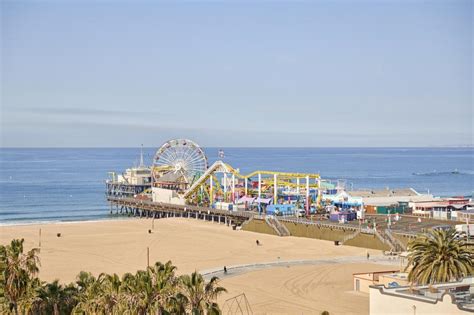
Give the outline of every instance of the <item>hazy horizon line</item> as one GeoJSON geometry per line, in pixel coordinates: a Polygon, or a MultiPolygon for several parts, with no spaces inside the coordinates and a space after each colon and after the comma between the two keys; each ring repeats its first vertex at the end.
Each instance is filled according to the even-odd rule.
{"type": "MultiPolygon", "coordinates": [[[[327,148],[366,148],[370,149],[372,148],[376,149],[379,148],[381,149],[386,148],[391,149],[430,148],[474,148],[474,144],[472,145],[439,145],[417,146],[200,146],[201,148],[208,149],[278,149],[304,149],[327,148]]],[[[52,147],[44,146],[31,147],[27,146],[13,147],[6,147],[0,146],[0,149],[124,149],[141,148],[141,146],[62,146],[52,147]]],[[[158,145],[156,146],[143,146],[143,148],[148,149],[154,148],[158,148],[162,145],[158,145]]]]}

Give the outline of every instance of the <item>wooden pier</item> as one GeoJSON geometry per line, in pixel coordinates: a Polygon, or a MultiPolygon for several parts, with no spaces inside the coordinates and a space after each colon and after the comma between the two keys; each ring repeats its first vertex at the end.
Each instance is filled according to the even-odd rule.
{"type": "Polygon", "coordinates": [[[153,218],[157,218],[180,217],[204,220],[231,225],[235,225],[239,226],[244,222],[252,218],[256,213],[248,211],[231,211],[188,205],[180,205],[155,202],[133,198],[116,197],[108,196],[107,199],[110,205],[110,209],[111,213],[122,214],[134,216],[153,218]]]}

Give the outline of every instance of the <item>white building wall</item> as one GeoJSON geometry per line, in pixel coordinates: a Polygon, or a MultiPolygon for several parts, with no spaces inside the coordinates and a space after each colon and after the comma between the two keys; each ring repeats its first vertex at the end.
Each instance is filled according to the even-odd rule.
{"type": "Polygon", "coordinates": [[[369,294],[369,287],[375,284],[373,280],[371,279],[360,277],[353,277],[353,290],[356,291],[369,294]],[[357,290],[357,285],[358,287],[359,290],[357,290]],[[358,282],[358,286],[357,284],[358,282]]]}
{"type": "Polygon", "coordinates": [[[163,188],[152,187],[152,201],[155,202],[170,203],[172,204],[183,205],[185,204],[185,200],[178,195],[174,190],[163,189],[163,188]]]}
{"type": "Polygon", "coordinates": [[[442,298],[444,300],[433,303],[426,301],[417,300],[404,297],[390,295],[386,293],[382,294],[378,287],[370,287],[370,315],[402,314],[425,315],[444,315],[451,314],[449,315],[465,314],[468,312],[459,309],[457,305],[452,302],[452,297],[446,293],[442,298]]]}

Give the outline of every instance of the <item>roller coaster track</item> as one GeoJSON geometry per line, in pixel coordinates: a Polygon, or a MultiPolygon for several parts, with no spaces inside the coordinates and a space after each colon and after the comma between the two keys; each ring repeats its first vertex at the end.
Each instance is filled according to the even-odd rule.
{"type": "MultiPolygon", "coordinates": [[[[280,186],[288,186],[294,188],[299,186],[301,188],[305,188],[306,186],[305,182],[299,185],[293,182],[290,182],[282,180],[277,180],[277,185],[280,186]]],[[[272,179],[262,179],[262,184],[264,184],[268,186],[273,186],[274,184],[274,180],[272,179]]],[[[309,187],[312,188],[317,188],[319,187],[317,183],[313,184],[309,184],[309,187]]]]}
{"type": "MultiPolygon", "coordinates": [[[[207,169],[201,177],[191,185],[191,186],[184,194],[184,198],[188,198],[192,193],[196,192],[199,187],[203,184],[216,172],[221,172],[230,173],[234,174],[234,172],[238,174],[233,168],[229,166],[225,163],[221,161],[217,161],[207,169]]],[[[215,180],[215,176],[213,179],[215,180]]]]}
{"type": "Polygon", "coordinates": [[[255,171],[246,175],[242,175],[242,177],[247,178],[253,177],[259,174],[264,175],[272,175],[276,174],[280,177],[295,178],[303,178],[308,177],[312,179],[319,179],[320,175],[319,174],[305,173],[292,173],[284,172],[270,171],[266,171],[258,170],[260,171],[255,171]]]}
{"type": "MultiPolygon", "coordinates": [[[[268,171],[260,170],[252,172],[248,174],[240,174],[240,172],[228,164],[223,162],[219,160],[209,167],[200,178],[195,181],[191,186],[184,194],[184,198],[187,198],[197,191],[197,189],[209,179],[214,173],[219,172],[232,174],[238,178],[248,179],[257,175],[277,175],[279,179],[276,184],[280,186],[286,186],[295,187],[298,185],[289,181],[281,180],[284,179],[305,178],[307,177],[311,179],[320,179],[320,174],[304,173],[294,173],[282,172],[268,171]]],[[[267,183],[273,185],[272,180],[268,179],[262,179],[262,181],[267,183]]],[[[313,188],[318,186],[317,182],[313,184],[308,185],[313,188]]],[[[299,187],[305,187],[306,183],[302,183],[299,187]]]]}
{"type": "Polygon", "coordinates": [[[240,172],[232,167],[232,166],[228,164],[221,161],[217,161],[217,162],[213,164],[220,162],[226,166],[226,167],[229,171],[228,172],[233,174],[237,177],[242,178],[250,178],[255,176],[259,174],[264,175],[272,175],[276,174],[277,175],[281,178],[293,179],[296,178],[303,178],[308,177],[311,179],[318,179],[320,178],[320,174],[312,173],[299,173],[283,172],[275,171],[261,170],[257,170],[247,174],[240,174],[240,172]]]}

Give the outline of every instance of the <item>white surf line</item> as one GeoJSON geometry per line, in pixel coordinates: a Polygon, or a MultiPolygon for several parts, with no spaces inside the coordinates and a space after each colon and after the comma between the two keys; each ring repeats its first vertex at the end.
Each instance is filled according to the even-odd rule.
{"type": "Polygon", "coordinates": [[[302,265],[319,265],[345,263],[365,263],[391,265],[399,265],[399,260],[395,257],[392,259],[385,256],[379,256],[371,256],[370,260],[365,257],[356,256],[356,257],[351,256],[335,257],[322,259],[308,260],[292,260],[282,261],[280,260],[268,262],[245,264],[226,266],[227,273],[224,273],[223,266],[221,267],[198,271],[203,275],[206,280],[208,280],[214,276],[217,276],[221,279],[236,276],[258,270],[280,267],[286,267],[302,265]]]}

